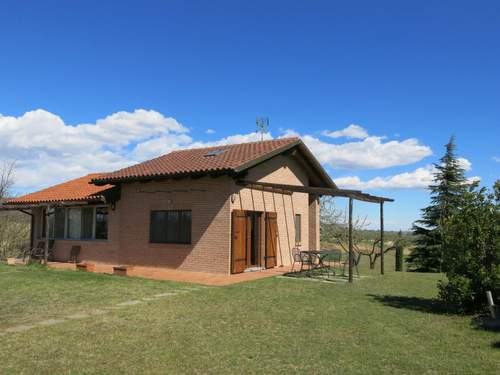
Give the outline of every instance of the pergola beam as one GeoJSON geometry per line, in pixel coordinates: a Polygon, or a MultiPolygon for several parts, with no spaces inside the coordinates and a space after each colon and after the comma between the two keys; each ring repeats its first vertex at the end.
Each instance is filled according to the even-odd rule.
{"type": "Polygon", "coordinates": [[[393,202],[394,200],[390,198],[375,196],[365,193],[359,190],[355,190],[332,188],[327,188],[304,186],[281,184],[243,180],[239,180],[235,183],[242,186],[246,186],[254,188],[270,188],[286,190],[293,192],[307,193],[319,195],[324,195],[349,198],[372,203],[389,202],[393,202]]]}

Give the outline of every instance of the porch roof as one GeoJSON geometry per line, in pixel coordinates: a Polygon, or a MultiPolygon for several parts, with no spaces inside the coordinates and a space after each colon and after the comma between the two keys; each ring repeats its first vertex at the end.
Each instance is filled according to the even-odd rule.
{"type": "Polygon", "coordinates": [[[0,209],[16,209],[29,208],[40,205],[54,203],[63,204],[69,202],[98,202],[104,200],[104,194],[115,187],[112,185],[97,186],[90,183],[92,179],[97,178],[103,174],[98,173],[91,174],[75,179],[26,195],[10,199],[7,199],[0,204],[0,209]]]}

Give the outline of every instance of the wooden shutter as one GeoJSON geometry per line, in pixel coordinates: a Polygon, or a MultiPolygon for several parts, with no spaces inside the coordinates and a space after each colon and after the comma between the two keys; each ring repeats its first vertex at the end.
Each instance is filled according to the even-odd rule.
{"type": "Polygon", "coordinates": [[[247,261],[247,245],[246,247],[247,239],[247,220],[245,211],[241,210],[233,210],[232,215],[232,273],[240,273],[244,271],[246,267],[247,261]]]}
{"type": "Polygon", "coordinates": [[[265,268],[271,268],[276,266],[277,244],[278,229],[277,224],[277,213],[273,212],[268,212],[265,217],[266,237],[266,243],[265,268]]]}

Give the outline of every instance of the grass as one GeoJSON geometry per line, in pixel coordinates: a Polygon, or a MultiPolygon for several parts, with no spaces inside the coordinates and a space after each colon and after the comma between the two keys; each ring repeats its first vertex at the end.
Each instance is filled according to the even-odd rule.
{"type": "Polygon", "coordinates": [[[109,311],[104,314],[43,327],[39,326],[24,332],[8,333],[1,337],[0,374],[112,374],[116,373],[191,374],[330,374],[334,373],[371,374],[401,373],[432,374],[497,374],[500,367],[499,333],[476,329],[471,324],[471,317],[448,315],[434,299],[439,275],[390,272],[382,278],[372,271],[362,270],[366,277],[351,285],[284,278],[272,278],[225,287],[213,287],[153,300],[115,310],[105,309],[123,301],[140,299],[160,293],[187,288],[192,285],[58,270],[46,270],[38,267],[0,266],[0,332],[13,326],[33,323],[47,319],[59,319],[74,313],[96,308],[109,311]]]}

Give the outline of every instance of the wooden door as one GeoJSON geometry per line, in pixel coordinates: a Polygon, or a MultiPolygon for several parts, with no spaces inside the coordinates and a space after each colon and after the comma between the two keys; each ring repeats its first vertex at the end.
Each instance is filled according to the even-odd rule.
{"type": "Polygon", "coordinates": [[[276,266],[277,244],[278,229],[277,222],[277,213],[273,212],[268,212],[265,217],[266,237],[266,244],[265,267],[268,268],[272,268],[276,266]]]}
{"type": "Polygon", "coordinates": [[[246,268],[247,262],[247,216],[245,211],[241,210],[233,210],[232,215],[232,262],[231,273],[239,273],[243,272],[246,268]]]}

